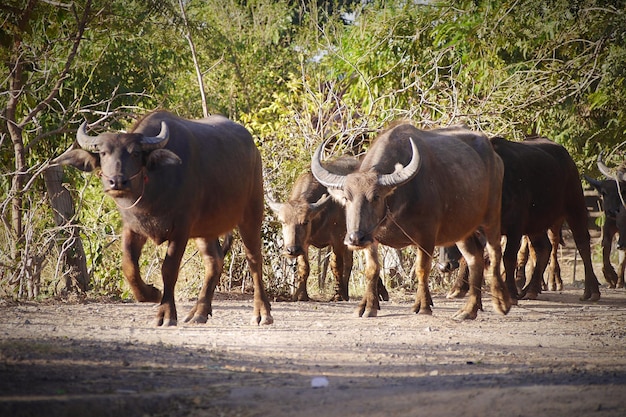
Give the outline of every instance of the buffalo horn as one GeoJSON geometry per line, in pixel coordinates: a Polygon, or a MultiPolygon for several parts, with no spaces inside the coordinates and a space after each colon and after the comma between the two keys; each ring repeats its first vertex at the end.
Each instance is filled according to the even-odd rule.
{"type": "Polygon", "coordinates": [[[597,165],[601,173],[610,179],[623,182],[626,181],[626,172],[623,171],[623,168],[618,169],[616,173],[613,173],[610,168],[603,163],[602,156],[602,152],[598,155],[597,165]]]}
{"type": "Polygon", "coordinates": [[[169,139],[169,130],[165,121],[161,121],[161,128],[160,132],[157,136],[153,137],[145,136],[141,142],[142,146],[142,150],[147,151],[158,149],[165,147],[169,139]]]}
{"type": "Polygon", "coordinates": [[[420,167],[421,161],[420,155],[414,140],[410,138],[412,153],[412,158],[408,165],[393,173],[381,175],[378,181],[378,184],[384,186],[398,186],[408,181],[416,175],[420,167]]]}
{"type": "Polygon", "coordinates": [[[330,199],[330,195],[328,194],[324,194],[315,202],[309,204],[309,209],[311,210],[315,210],[320,208],[330,199]]]}
{"type": "Polygon", "coordinates": [[[90,136],[86,131],[87,123],[85,120],[80,126],[77,132],[77,141],[81,148],[90,152],[98,152],[99,148],[100,140],[100,136],[90,136]]]}
{"type": "Polygon", "coordinates": [[[326,142],[324,142],[317,148],[313,156],[311,163],[311,169],[312,173],[317,180],[323,185],[328,188],[335,189],[342,189],[344,185],[346,176],[335,174],[330,172],[322,166],[320,158],[323,149],[324,149],[326,142]]]}
{"type": "Polygon", "coordinates": [[[598,156],[597,163],[598,169],[599,167],[600,172],[608,178],[612,179],[616,179],[614,175],[608,167],[604,163],[602,159],[602,157],[603,153],[601,151],[598,156]]]}

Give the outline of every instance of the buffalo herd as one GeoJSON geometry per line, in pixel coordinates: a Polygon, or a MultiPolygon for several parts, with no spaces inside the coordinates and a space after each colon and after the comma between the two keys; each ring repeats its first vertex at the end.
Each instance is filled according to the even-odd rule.
{"type": "MultiPolygon", "coordinates": [[[[565,148],[545,138],[534,137],[518,142],[488,136],[461,125],[423,131],[404,121],[381,132],[360,159],[346,156],[323,161],[326,142],[316,149],[311,162],[311,170],[298,177],[287,201],[281,204],[267,197],[268,204],[282,224],[285,256],[297,259],[298,273],[293,301],[309,300],[306,286],[309,273],[308,247],[331,247],[330,267],[336,279],[334,301],[348,300],[348,282],[352,268],[353,250],[364,250],[366,289],[357,311],[362,318],[376,316],[381,301],[390,298],[380,277],[378,245],[415,248],[415,271],[417,287],[413,313],[432,314],[432,301],[428,281],[435,247],[445,248],[449,262],[464,257],[469,277],[456,282],[448,296],[467,296],[467,303],[454,315],[455,320],[474,319],[482,308],[481,291],[486,270],[491,287],[491,297],[494,309],[504,315],[523,297],[534,298],[544,289],[543,273],[550,262],[551,289],[555,289],[560,277],[556,255],[564,222],[569,226],[585,269],[583,300],[599,300],[599,284],[592,267],[587,210],[577,167],[565,148]],[[533,253],[536,265],[529,280],[519,289],[515,277],[520,274],[519,260],[526,253],[533,253]],[[506,236],[506,245],[501,246],[502,236],[506,236]]],[[[165,111],[156,111],[139,120],[129,132],[88,133],[86,122],[78,129],[75,144],[52,162],[89,172],[98,171],[105,193],[115,201],[122,219],[122,271],[137,301],[160,303],[156,325],[169,326],[178,324],[174,291],[187,241],[193,238],[204,260],[205,278],[196,303],[184,321],[204,324],[212,313],[212,299],[222,271],[229,239],[220,244],[220,238],[238,228],[254,285],[253,324],[271,324],[273,320],[262,276],[261,232],[265,199],[261,155],[247,129],[221,115],[195,120],[183,119],[165,111]],[[141,251],[148,238],[159,244],[167,241],[167,252],[162,264],[163,292],[142,280],[139,264],[141,251]]],[[[624,286],[624,263],[615,271],[609,258],[614,235],[619,234],[618,249],[626,249],[626,212],[621,188],[626,186],[626,171],[609,169],[599,156],[598,166],[607,179],[585,178],[602,196],[606,218],[603,228],[603,272],[610,287],[624,286]]]]}

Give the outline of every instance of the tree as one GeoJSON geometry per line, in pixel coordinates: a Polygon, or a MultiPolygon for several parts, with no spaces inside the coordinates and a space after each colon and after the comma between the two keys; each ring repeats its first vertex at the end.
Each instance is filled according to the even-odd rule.
{"type": "MultiPolygon", "coordinates": [[[[16,3],[3,6],[3,21],[7,22],[2,33],[3,43],[3,60],[6,64],[8,87],[3,101],[3,140],[8,133],[13,149],[14,167],[9,195],[10,209],[11,258],[18,266],[11,280],[20,282],[37,280],[43,258],[28,243],[23,221],[30,214],[25,206],[24,193],[28,191],[29,179],[27,160],[33,147],[55,132],[45,131],[41,120],[57,98],[74,62],[88,19],[91,4],[88,0],[80,10],[73,4],[59,4],[54,7],[32,0],[21,7],[16,3]],[[69,36],[65,42],[57,43],[56,35],[69,36]],[[43,32],[43,38],[37,38],[43,32]]],[[[87,290],[88,279],[85,275],[84,258],[82,247],[74,236],[69,258],[75,258],[69,263],[80,266],[75,280],[82,290],[87,290]]],[[[68,205],[66,193],[52,195],[52,204],[68,205]]],[[[67,223],[68,219],[59,219],[59,223],[67,223]]],[[[62,126],[56,129],[56,133],[62,130],[62,126]]]]}

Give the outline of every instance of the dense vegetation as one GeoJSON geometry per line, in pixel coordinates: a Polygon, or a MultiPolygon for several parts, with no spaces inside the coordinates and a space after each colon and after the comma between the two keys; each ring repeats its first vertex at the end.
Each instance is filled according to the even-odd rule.
{"type": "MultiPolygon", "coordinates": [[[[72,144],[77,126],[85,119],[106,129],[123,129],[149,110],[164,108],[186,117],[201,117],[205,111],[224,114],[251,129],[264,158],[266,189],[276,198],[283,198],[296,176],[307,168],[312,151],[323,139],[333,139],[337,152],[362,153],[377,131],[394,119],[407,118],[422,128],[464,122],[476,129],[518,140],[533,132],[552,138],[568,148],[582,172],[595,173],[595,158],[604,149],[610,162],[619,163],[626,126],[626,4],[622,1],[585,0],[469,1],[403,1],[171,0],[79,0],[73,1],[9,0],[0,5],[0,219],[0,295],[27,298],[90,289],[91,293],[128,297],[119,266],[119,218],[113,203],[104,197],[97,177],[70,170],[46,169],[51,159],[72,144]],[[56,201],[49,197],[61,191],[56,201]]],[[[267,286],[276,294],[290,290],[289,265],[280,259],[277,241],[278,226],[269,211],[264,229],[267,286]]],[[[182,293],[194,296],[199,282],[200,260],[191,244],[182,269],[182,293]]],[[[246,272],[241,251],[236,245],[227,263],[223,286],[242,285],[246,272]]],[[[153,246],[143,256],[146,279],[159,283],[159,262],[164,250],[153,246]]]]}

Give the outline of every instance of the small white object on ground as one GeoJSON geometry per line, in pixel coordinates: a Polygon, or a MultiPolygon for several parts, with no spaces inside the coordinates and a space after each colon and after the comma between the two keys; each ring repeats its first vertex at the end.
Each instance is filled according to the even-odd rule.
{"type": "Polygon", "coordinates": [[[329,382],[327,378],[322,376],[323,377],[316,377],[312,378],[311,383],[311,387],[314,388],[323,388],[328,386],[329,382]]]}

